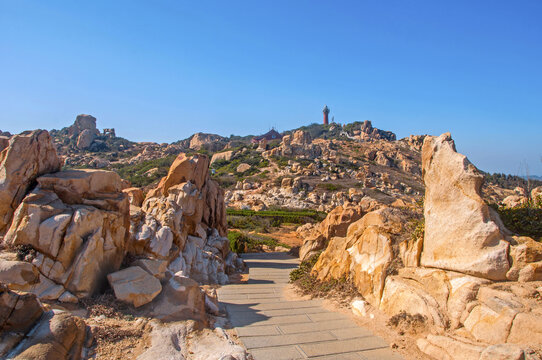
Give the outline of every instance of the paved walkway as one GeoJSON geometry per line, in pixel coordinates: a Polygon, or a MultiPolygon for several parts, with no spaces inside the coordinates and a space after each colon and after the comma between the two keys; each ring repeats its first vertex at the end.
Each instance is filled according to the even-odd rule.
{"type": "Polygon", "coordinates": [[[324,309],[321,305],[321,300],[289,301],[282,296],[283,288],[287,285],[289,272],[298,265],[298,260],[283,253],[258,253],[254,254],[244,254],[243,258],[249,267],[249,281],[245,284],[231,284],[220,288],[218,293],[219,301],[226,306],[232,324],[241,340],[256,360],[307,359],[382,360],[398,360],[403,359],[396,353],[391,351],[385,341],[358,325],[346,315],[324,309]]]}

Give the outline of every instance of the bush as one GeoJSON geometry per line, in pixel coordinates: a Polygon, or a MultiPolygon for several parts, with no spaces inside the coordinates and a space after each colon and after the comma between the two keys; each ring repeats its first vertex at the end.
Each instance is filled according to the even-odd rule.
{"type": "Polygon", "coordinates": [[[320,188],[330,192],[332,192],[340,190],[344,187],[338,184],[326,183],[320,183],[322,184],[318,184],[318,188],[320,188]]]}
{"type": "Polygon", "coordinates": [[[345,305],[349,305],[352,299],[359,296],[359,292],[358,291],[350,279],[343,277],[339,279],[332,279],[324,281],[321,281],[311,274],[312,269],[316,263],[321,253],[317,253],[307,260],[302,262],[301,263],[298,269],[293,270],[290,274],[290,283],[294,284],[303,295],[310,295],[314,297],[331,297],[335,298],[345,305]]]}
{"type": "Polygon", "coordinates": [[[227,213],[228,227],[233,228],[249,230],[256,230],[259,232],[267,232],[269,227],[278,227],[284,224],[299,224],[314,223],[322,221],[326,216],[328,214],[312,210],[301,210],[275,209],[259,211],[247,210],[227,209],[227,213]]]}
{"type": "Polygon", "coordinates": [[[318,259],[322,252],[318,252],[318,253],[314,255],[307,260],[301,262],[298,268],[291,271],[289,275],[290,283],[292,283],[303,278],[303,277],[310,276],[310,273],[312,269],[316,263],[318,259]]]}
{"type": "Polygon", "coordinates": [[[493,205],[493,208],[496,209],[506,228],[519,235],[531,237],[538,241],[542,241],[542,202],[538,201],[528,201],[528,202],[519,206],[511,208],[493,205]]]}
{"type": "Polygon", "coordinates": [[[116,164],[111,168],[118,173],[120,177],[129,181],[130,181],[133,186],[142,187],[150,184],[167,175],[170,167],[177,155],[170,155],[159,159],[149,160],[136,164],[116,164]],[[159,169],[152,174],[146,174],[146,172],[154,168],[159,169]]]}
{"type": "Polygon", "coordinates": [[[268,247],[272,250],[279,246],[287,248],[290,248],[290,246],[286,244],[281,243],[277,240],[268,236],[264,236],[237,231],[229,231],[227,236],[229,240],[230,244],[230,248],[232,251],[240,253],[245,252],[255,252],[262,251],[264,245],[268,247]]]}

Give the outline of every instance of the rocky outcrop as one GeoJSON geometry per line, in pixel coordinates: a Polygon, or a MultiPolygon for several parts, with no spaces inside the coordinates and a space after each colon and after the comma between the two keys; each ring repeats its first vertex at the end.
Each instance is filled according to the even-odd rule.
{"type": "Polygon", "coordinates": [[[9,144],[0,154],[0,234],[5,233],[11,221],[14,212],[34,183],[37,177],[47,173],[59,171],[62,165],[61,161],[57,155],[53,144],[47,131],[43,130],[36,130],[34,131],[21,133],[10,138],[9,144]]]}
{"type": "Polygon", "coordinates": [[[379,140],[381,139],[391,141],[396,141],[396,136],[393,132],[381,130],[373,127],[371,121],[365,120],[362,124],[360,129],[361,131],[360,138],[363,140],[379,140]]]}
{"type": "Polygon", "coordinates": [[[233,155],[233,151],[231,150],[227,151],[226,151],[213,154],[210,164],[212,164],[216,162],[217,161],[229,161],[232,159],[233,155]]]}
{"type": "Polygon", "coordinates": [[[45,313],[32,330],[31,336],[25,338],[8,354],[8,358],[16,360],[35,359],[56,359],[77,360],[81,358],[81,354],[86,337],[86,329],[85,322],[81,319],[67,312],[59,311],[50,311],[45,313]]]}
{"type": "Polygon", "coordinates": [[[386,277],[392,270],[400,267],[405,263],[411,266],[416,266],[421,250],[420,240],[413,240],[404,236],[405,226],[409,217],[406,210],[385,207],[368,213],[359,220],[351,224],[345,237],[333,237],[325,250],[320,256],[312,271],[319,280],[350,278],[362,296],[372,304],[378,304],[382,296],[386,277]]]}
{"type": "Polygon", "coordinates": [[[485,203],[481,196],[483,177],[465,156],[456,152],[454,143],[449,133],[436,137],[425,137],[422,154],[423,177],[426,187],[424,207],[425,223],[425,232],[424,249],[421,260],[423,266],[452,270],[494,280],[504,280],[509,269],[508,254],[509,244],[505,239],[505,230],[496,212],[485,203]]]}
{"type": "Polygon", "coordinates": [[[91,130],[87,129],[84,129],[79,135],[77,138],[77,142],[76,144],[77,148],[82,149],[88,149],[96,138],[97,137],[96,133],[91,130]]]}
{"type": "Polygon", "coordinates": [[[326,217],[304,240],[299,252],[299,257],[301,261],[307,260],[312,256],[326,248],[328,243],[332,237],[344,237],[350,224],[358,220],[364,215],[369,202],[367,198],[363,203],[357,206],[350,205],[340,206],[331,211],[326,217]]]}
{"type": "Polygon", "coordinates": [[[101,135],[97,129],[96,124],[96,118],[91,115],[81,114],[76,117],[75,123],[68,128],[68,136],[74,136],[78,137],[81,133],[87,130],[96,136],[101,135]]]}
{"type": "MultiPolygon", "coordinates": [[[[495,213],[485,204],[480,195],[482,177],[471,163],[462,155],[457,153],[448,133],[437,137],[426,137],[423,149],[423,175],[426,186],[425,203],[425,235],[415,231],[410,224],[412,219],[421,224],[418,217],[409,210],[384,207],[368,213],[348,227],[347,236],[331,238],[327,247],[312,269],[312,274],[321,280],[347,278],[356,287],[366,303],[390,316],[417,315],[423,320],[430,335],[418,339],[417,344],[421,351],[436,359],[522,358],[527,355],[529,346],[538,346],[542,341],[542,319],[540,303],[536,299],[542,297],[542,289],[537,281],[542,280],[542,245],[527,237],[511,236],[495,213]]],[[[361,312],[356,302],[358,314],[367,314],[366,305],[361,312]]]]}
{"type": "Polygon", "coordinates": [[[0,284],[0,357],[12,359],[66,359],[75,360],[80,359],[81,352],[85,338],[86,330],[85,323],[79,318],[60,311],[46,311],[34,294],[13,292],[0,284]]]}
{"type": "Polygon", "coordinates": [[[227,143],[227,139],[221,136],[215,134],[197,133],[190,137],[189,148],[195,150],[200,150],[204,148],[212,152],[220,151],[225,147],[227,143]]]}
{"type": "Polygon", "coordinates": [[[81,298],[92,294],[104,285],[106,275],[120,268],[129,234],[129,213],[127,197],[121,192],[121,179],[116,173],[99,170],[72,170],[45,175],[37,179],[38,186],[26,196],[16,211],[11,225],[3,242],[10,246],[22,245],[31,247],[33,251],[25,260],[29,261],[40,270],[39,284],[26,290],[36,292],[41,291],[43,286],[48,285],[56,299],[66,290],[81,298]]]}
{"type": "Polygon", "coordinates": [[[133,206],[141,207],[144,200],[144,194],[141,188],[134,187],[130,187],[122,190],[128,197],[128,198],[130,205],[135,205],[133,206]]]}
{"type": "Polygon", "coordinates": [[[161,180],[157,188],[150,191],[141,208],[132,212],[132,237],[130,251],[136,255],[165,260],[169,264],[168,269],[173,273],[183,272],[180,275],[189,277],[203,283],[226,283],[228,269],[234,269],[241,265],[234,255],[230,256],[229,241],[224,236],[226,232],[226,221],[223,191],[216,182],[210,179],[208,174],[209,158],[203,154],[189,157],[181,153],[172,165],[167,176],[161,180]]]}

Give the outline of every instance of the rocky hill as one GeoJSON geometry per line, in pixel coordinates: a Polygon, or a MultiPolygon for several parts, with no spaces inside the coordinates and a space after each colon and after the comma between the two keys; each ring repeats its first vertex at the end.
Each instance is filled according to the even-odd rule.
{"type": "Polygon", "coordinates": [[[136,143],[117,137],[114,129],[97,130],[95,117],[80,114],[71,126],[55,131],[38,130],[0,136],[0,358],[14,359],[43,358],[68,359],[93,358],[126,358],[124,348],[134,352],[130,358],[208,358],[220,353],[229,359],[246,360],[250,356],[223,327],[228,322],[217,301],[216,287],[240,278],[245,264],[235,251],[297,249],[312,284],[347,284],[357,297],[350,307],[361,316],[388,317],[390,326],[399,328],[397,336],[415,322],[418,327],[405,342],[417,347],[421,355],[439,359],[537,359],[541,337],[540,307],[542,272],[542,187],[529,189],[535,182],[498,174],[483,174],[456,150],[449,133],[439,137],[416,135],[397,140],[394,133],[374,128],[370,121],[347,124],[316,125],[256,138],[198,133],[172,144],[136,143]],[[206,342],[205,352],[197,345],[201,338],[206,342]],[[270,230],[280,243],[264,234],[270,230]]]}
{"type": "MultiPolygon", "coordinates": [[[[213,134],[197,133],[186,139],[171,143],[132,142],[115,136],[115,129],[97,130],[95,118],[89,115],[79,115],[71,126],[58,130],[52,130],[51,135],[58,153],[64,161],[64,168],[97,168],[115,171],[132,185],[148,191],[165,175],[177,154],[181,152],[207,154],[211,159],[211,176],[226,190],[225,199],[228,207],[260,210],[268,208],[281,207],[302,209],[308,208],[326,211],[367,194],[381,193],[414,202],[422,196],[424,187],[421,178],[421,151],[424,135],[414,135],[398,140],[393,132],[376,129],[370,121],[349,123],[342,126],[337,124],[325,125],[315,124],[284,132],[282,139],[252,143],[253,136],[232,136],[228,138],[213,134]]],[[[483,192],[484,199],[497,204],[507,197],[521,195],[521,188],[527,188],[527,182],[523,178],[498,174],[487,174],[483,192]]],[[[533,187],[541,185],[531,180],[533,187]]]]}

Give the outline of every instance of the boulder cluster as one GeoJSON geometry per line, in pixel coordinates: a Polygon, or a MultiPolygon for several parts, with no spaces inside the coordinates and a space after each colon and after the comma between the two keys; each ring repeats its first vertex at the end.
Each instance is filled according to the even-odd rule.
{"type": "Polygon", "coordinates": [[[465,156],[456,152],[454,143],[449,134],[425,137],[422,154],[423,178],[426,187],[424,203],[425,231],[417,235],[409,224],[409,210],[380,204],[364,212],[361,207],[355,210],[339,209],[323,224],[315,237],[309,237],[299,253],[304,259],[325,247],[311,273],[321,280],[349,278],[363,297],[353,308],[362,315],[370,307],[381,310],[389,316],[421,315],[430,329],[429,333],[419,338],[416,343],[421,351],[436,359],[488,359],[492,358],[521,359],[529,357],[529,346],[537,346],[542,343],[542,308],[539,301],[542,291],[542,245],[530,238],[513,235],[505,228],[496,212],[484,202],[481,196],[483,177],[465,156]],[[346,232],[343,225],[334,235],[324,236],[326,229],[333,229],[329,220],[342,217],[348,226],[346,232]]]}
{"type": "MultiPolygon", "coordinates": [[[[229,241],[225,238],[226,222],[223,190],[208,175],[209,159],[203,155],[189,157],[181,153],[174,162],[167,176],[144,197],[140,189],[131,188],[114,172],[102,170],[64,170],[47,131],[37,130],[10,137],[0,153],[0,239],[2,246],[0,253],[0,334],[1,340],[0,357],[9,353],[10,358],[35,358],[31,355],[40,352],[52,359],[78,358],[85,335],[84,321],[67,313],[49,310],[41,303],[54,301],[74,303],[104,291],[109,284],[118,299],[131,304],[148,315],[165,321],[188,319],[204,321],[206,307],[216,308],[216,298],[202,290],[199,284],[228,282],[228,275],[243,267],[242,260],[229,250],[229,241]],[[24,337],[31,328],[33,336],[24,337]]],[[[83,135],[96,121],[87,117],[79,117],[70,131],[83,135]]]]}

